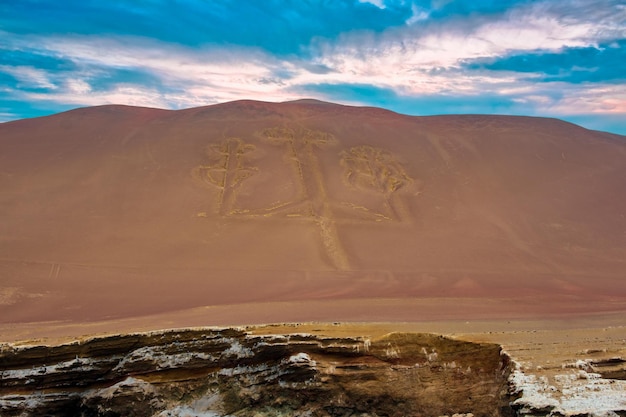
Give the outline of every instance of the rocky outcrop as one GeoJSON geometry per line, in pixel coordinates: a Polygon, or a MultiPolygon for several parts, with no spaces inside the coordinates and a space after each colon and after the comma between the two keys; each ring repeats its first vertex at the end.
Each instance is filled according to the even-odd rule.
{"type": "Polygon", "coordinates": [[[323,416],[506,416],[511,415],[508,393],[509,361],[498,345],[465,342],[427,334],[391,334],[379,339],[322,337],[306,334],[276,335],[255,335],[239,329],[177,331],[98,338],[56,346],[3,346],[0,355],[0,415],[7,416],[323,416]]]}
{"type": "Polygon", "coordinates": [[[587,417],[611,417],[626,416],[626,382],[623,377],[626,370],[626,361],[618,357],[584,360],[580,359],[573,363],[563,364],[560,370],[545,371],[540,369],[533,371],[524,370],[522,365],[514,362],[513,370],[510,375],[510,380],[512,400],[511,406],[516,416],[543,417],[562,417],[566,416],[587,417]]]}

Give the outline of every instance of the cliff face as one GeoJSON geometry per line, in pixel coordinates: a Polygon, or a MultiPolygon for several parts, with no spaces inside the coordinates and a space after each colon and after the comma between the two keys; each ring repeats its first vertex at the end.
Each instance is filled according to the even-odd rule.
{"type": "Polygon", "coordinates": [[[104,337],[57,346],[4,346],[0,354],[0,415],[5,416],[270,416],[437,416],[471,413],[475,416],[510,416],[507,380],[510,374],[510,363],[498,345],[470,343],[427,334],[392,334],[376,340],[361,338],[330,338],[305,334],[289,335],[253,335],[237,329],[196,330],[104,337]]]}

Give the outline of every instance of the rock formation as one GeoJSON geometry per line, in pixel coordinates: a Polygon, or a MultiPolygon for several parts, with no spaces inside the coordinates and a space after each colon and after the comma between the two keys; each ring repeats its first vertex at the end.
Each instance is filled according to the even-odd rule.
{"type": "Polygon", "coordinates": [[[360,338],[332,338],[303,334],[281,335],[253,335],[237,329],[216,329],[165,332],[96,338],[57,346],[3,346],[0,356],[0,416],[11,416],[333,416],[437,416],[468,415],[489,417],[510,415],[507,380],[510,370],[508,359],[497,345],[465,342],[428,334],[391,334],[376,340],[360,338]]]}
{"type": "MultiPolygon", "coordinates": [[[[513,370],[509,377],[512,397],[517,397],[510,403],[517,416],[543,416],[550,417],[573,416],[606,417],[626,416],[626,361],[620,357],[606,357],[606,351],[601,359],[579,359],[574,362],[562,363],[559,370],[557,362],[552,370],[540,367],[530,368],[514,362],[513,370]]],[[[590,357],[589,352],[580,352],[580,356],[590,357]]]]}

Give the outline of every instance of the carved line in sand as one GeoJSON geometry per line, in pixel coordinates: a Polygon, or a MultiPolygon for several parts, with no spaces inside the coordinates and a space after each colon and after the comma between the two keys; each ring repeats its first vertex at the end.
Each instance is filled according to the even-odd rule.
{"type": "Polygon", "coordinates": [[[61,264],[56,263],[52,263],[51,266],[48,276],[49,279],[58,279],[61,271],[61,264]]]}
{"type": "Polygon", "coordinates": [[[394,193],[412,181],[392,155],[386,151],[368,146],[355,147],[340,154],[346,182],[355,189],[381,194],[385,204],[383,212],[348,202],[331,201],[328,195],[323,174],[316,154],[317,150],[337,145],[336,139],[329,133],[304,129],[295,129],[283,127],[276,127],[263,130],[262,137],[270,144],[283,147],[286,156],[292,167],[299,191],[296,197],[289,201],[280,201],[269,207],[253,209],[237,207],[237,192],[244,181],[259,170],[250,165],[248,154],[255,150],[255,145],[244,143],[240,138],[231,138],[208,148],[208,155],[211,161],[208,165],[201,165],[194,170],[194,175],[206,183],[219,188],[218,211],[220,215],[256,218],[261,217],[295,217],[311,220],[317,225],[326,255],[336,269],[349,270],[348,257],[339,237],[336,225],[337,220],[353,219],[375,221],[400,221],[406,217],[399,201],[394,197],[394,193]]]}
{"type": "Polygon", "coordinates": [[[395,220],[400,221],[406,218],[406,213],[401,203],[396,197],[396,191],[410,184],[412,180],[397,161],[394,156],[385,150],[368,146],[357,146],[341,153],[341,163],[344,168],[345,179],[353,187],[382,194],[385,201],[385,213],[377,212],[364,207],[353,207],[357,209],[362,210],[374,216],[374,218],[382,217],[386,220],[395,220]]]}
{"type": "Polygon", "coordinates": [[[240,138],[230,138],[219,144],[210,145],[207,150],[207,155],[211,162],[207,165],[201,165],[194,170],[194,176],[207,183],[217,186],[220,190],[218,205],[220,215],[227,215],[234,214],[233,209],[235,205],[236,191],[244,180],[254,174],[258,170],[254,167],[248,166],[246,155],[255,150],[254,145],[244,143],[240,138]]]}

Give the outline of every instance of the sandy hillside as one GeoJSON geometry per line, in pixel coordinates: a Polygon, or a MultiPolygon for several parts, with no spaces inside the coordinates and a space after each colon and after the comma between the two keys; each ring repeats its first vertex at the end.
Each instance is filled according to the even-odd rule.
{"type": "Polygon", "coordinates": [[[46,117],[0,124],[0,324],[6,328],[28,322],[57,321],[80,323],[148,316],[162,317],[202,317],[205,325],[319,320],[396,321],[478,318],[511,318],[626,311],[626,137],[592,131],[555,119],[496,116],[407,117],[380,109],[348,107],[308,100],[278,104],[244,101],[177,111],[114,106],[86,108],[46,117]]]}

